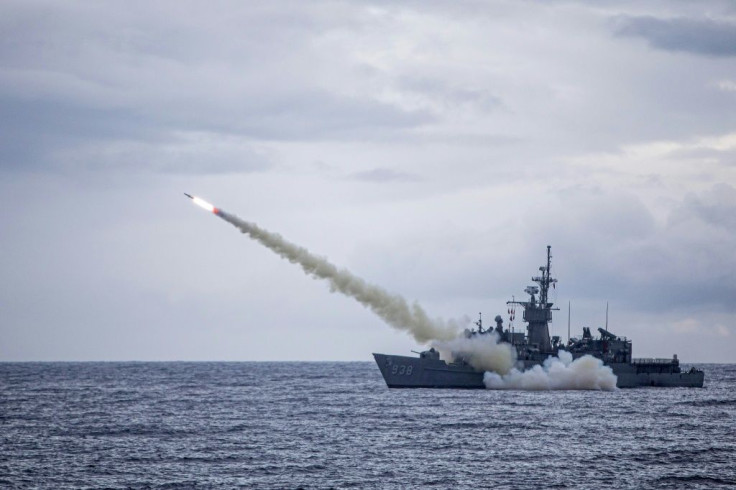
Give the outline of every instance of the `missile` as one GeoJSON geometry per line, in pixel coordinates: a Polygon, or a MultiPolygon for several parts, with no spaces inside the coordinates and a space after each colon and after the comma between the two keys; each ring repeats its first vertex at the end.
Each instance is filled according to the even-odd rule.
{"type": "Polygon", "coordinates": [[[184,195],[191,199],[195,204],[210,212],[211,212],[221,217],[221,211],[215,207],[211,204],[196,196],[193,196],[185,192],[184,195]]]}

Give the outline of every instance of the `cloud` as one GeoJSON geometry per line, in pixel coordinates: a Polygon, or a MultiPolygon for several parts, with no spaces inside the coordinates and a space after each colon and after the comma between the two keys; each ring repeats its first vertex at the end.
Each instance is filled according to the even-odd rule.
{"type": "Polygon", "coordinates": [[[501,99],[486,87],[476,87],[474,82],[457,83],[457,82],[448,83],[448,81],[438,77],[426,75],[422,77],[414,73],[409,73],[397,80],[397,88],[402,94],[404,99],[412,100],[414,104],[423,107],[431,108],[434,113],[457,113],[468,112],[480,114],[492,113],[504,107],[501,99]]]}
{"type": "Polygon", "coordinates": [[[360,181],[381,183],[392,182],[415,182],[421,179],[417,175],[401,172],[386,168],[376,168],[369,170],[355,173],[350,176],[351,179],[360,181]]]}
{"type": "Polygon", "coordinates": [[[733,313],[736,309],[732,300],[736,295],[736,259],[728,251],[736,248],[736,236],[733,217],[736,189],[726,184],[717,184],[704,191],[683,196],[670,210],[664,222],[654,218],[643,201],[630,192],[611,190],[567,191],[548,203],[543,217],[528,216],[526,222],[528,241],[535,236],[545,236],[557,250],[557,264],[567,277],[576,277],[574,284],[563,284],[572,297],[594,299],[607,298],[643,312],[679,312],[688,313],[705,305],[712,311],[733,313]],[[545,222],[542,218],[555,215],[554,222],[545,222]]]}
{"type": "Polygon", "coordinates": [[[715,228],[721,228],[726,232],[736,233],[736,188],[726,183],[721,183],[712,187],[711,191],[702,196],[690,195],[686,197],[681,208],[673,213],[672,222],[678,223],[693,219],[699,220],[715,228]]]}
{"type": "Polygon", "coordinates": [[[722,91],[727,92],[736,92],[736,82],[732,80],[718,80],[720,81],[714,83],[715,87],[722,91]]]}
{"type": "Polygon", "coordinates": [[[0,96],[0,166],[4,169],[16,169],[30,166],[35,167],[44,163],[44,157],[53,149],[79,144],[84,141],[111,141],[115,139],[124,139],[155,140],[161,137],[161,132],[153,127],[151,122],[126,110],[111,108],[103,109],[76,105],[64,100],[20,100],[0,96]]]}
{"type": "MultiPolygon", "coordinates": [[[[560,281],[555,292],[569,295],[580,318],[585,300],[602,313],[609,298],[612,314],[642,325],[636,342],[663,343],[646,329],[663,318],[694,318],[701,326],[734,324],[732,301],[736,164],[733,83],[736,77],[729,34],[734,14],[721,2],[602,2],[507,2],[304,2],[284,0],[250,5],[228,0],[212,5],[166,1],[133,4],[6,1],[0,7],[0,197],[9,213],[3,214],[0,268],[8,279],[0,303],[16,305],[0,327],[14,358],[35,358],[27,347],[53,330],[63,337],[79,324],[92,331],[106,314],[117,317],[114,335],[129,336],[127,347],[103,349],[91,335],[72,337],[81,344],[68,358],[137,357],[136,337],[125,325],[181,331],[180,349],[163,352],[153,342],[143,357],[201,358],[193,331],[226,321],[243,335],[222,349],[247,346],[248,354],[226,358],[258,359],[368,357],[372,347],[385,349],[393,334],[362,308],[332,295],[217,222],[190,209],[180,192],[195,192],[268,227],[389,289],[423,302],[429,314],[449,317],[503,312],[511,294],[519,296],[551,245],[560,281]],[[319,330],[329,323],[335,330],[304,349],[302,329],[319,330]],[[171,295],[196,299],[196,313],[161,302],[171,295]],[[69,293],[51,305],[36,299],[50,285],[69,293]],[[33,305],[39,330],[26,334],[25,305],[33,305]],[[85,317],[90,289],[102,292],[93,317],[85,317]],[[329,349],[336,332],[345,336],[346,349],[329,349]],[[266,331],[278,331],[283,343],[274,344],[266,331]],[[62,319],[53,311],[63,306],[70,314],[62,319]],[[215,322],[200,322],[217,309],[215,322]]],[[[686,348],[732,359],[736,348],[711,339],[686,348]]],[[[396,341],[401,351],[412,348],[409,338],[396,341]]],[[[211,358],[217,358],[218,342],[211,340],[211,358]]]]}
{"type": "Polygon", "coordinates": [[[60,170],[60,158],[94,157],[95,165],[73,164],[75,170],[104,167],[115,170],[127,165],[131,170],[196,174],[263,170],[270,165],[250,147],[253,142],[375,140],[434,121],[428,110],[405,108],[365,93],[358,78],[365,75],[357,64],[345,72],[335,72],[334,58],[323,53],[333,52],[338,58],[344,32],[354,21],[355,12],[345,11],[334,17],[318,9],[247,8],[235,8],[225,19],[220,11],[205,8],[192,15],[167,15],[164,29],[157,16],[146,8],[120,12],[113,7],[46,5],[54,14],[39,15],[38,7],[21,3],[5,6],[1,25],[6,35],[0,45],[0,170],[60,170]],[[225,146],[246,148],[243,154],[229,158],[221,154],[225,146]],[[170,158],[181,154],[182,162],[158,163],[163,152],[170,158]],[[196,150],[191,143],[198,139],[202,145],[196,150]]]}
{"type": "Polygon", "coordinates": [[[699,19],[682,17],[668,18],[661,18],[650,16],[621,16],[614,19],[614,33],[620,37],[640,37],[646,39],[650,45],[656,48],[669,51],[681,52],[720,57],[736,56],[736,24],[704,18],[699,19]]]}

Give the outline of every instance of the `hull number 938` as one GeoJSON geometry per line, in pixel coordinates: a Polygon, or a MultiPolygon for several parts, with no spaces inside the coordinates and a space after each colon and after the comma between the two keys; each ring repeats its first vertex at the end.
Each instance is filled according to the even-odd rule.
{"type": "Polygon", "coordinates": [[[394,364],[392,367],[391,371],[392,375],[404,375],[411,376],[413,372],[413,365],[402,365],[394,364]]]}

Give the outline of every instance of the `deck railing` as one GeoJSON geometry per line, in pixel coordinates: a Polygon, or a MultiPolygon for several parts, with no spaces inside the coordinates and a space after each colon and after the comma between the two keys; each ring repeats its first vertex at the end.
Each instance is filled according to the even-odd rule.
{"type": "Polygon", "coordinates": [[[631,360],[633,364],[669,364],[673,363],[674,359],[654,358],[636,358],[631,360]]]}

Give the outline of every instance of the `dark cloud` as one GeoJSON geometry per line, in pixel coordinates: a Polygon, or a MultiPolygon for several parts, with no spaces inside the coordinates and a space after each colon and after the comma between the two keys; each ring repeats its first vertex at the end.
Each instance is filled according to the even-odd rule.
{"type": "MultiPolygon", "coordinates": [[[[478,268],[483,271],[493,270],[494,278],[506,278],[502,283],[512,284],[519,279],[521,258],[533,265],[537,261],[527,259],[541,256],[546,243],[552,246],[554,272],[560,280],[559,292],[569,297],[590,302],[609,300],[628,309],[658,315],[674,313],[687,315],[704,308],[712,312],[731,314],[735,311],[736,284],[732,279],[736,274],[736,261],[729,251],[736,248],[736,235],[732,230],[736,190],[729,186],[716,185],[707,193],[682,197],[678,205],[672,207],[669,220],[661,222],[655,218],[644,203],[634,195],[624,190],[600,189],[568,189],[553,198],[544,199],[539,209],[520,215],[520,230],[511,229],[509,235],[517,238],[519,256],[509,261],[516,270],[502,262],[493,267],[479,258],[478,268]]],[[[488,277],[476,277],[469,271],[463,275],[475,289],[489,291],[488,277]]]]}
{"type": "Polygon", "coordinates": [[[188,125],[167,125],[130,109],[90,107],[64,100],[26,100],[6,98],[0,100],[0,171],[25,172],[49,171],[73,174],[77,172],[108,173],[116,175],[127,172],[147,172],[177,174],[210,174],[260,171],[268,168],[271,164],[265,157],[241,147],[236,155],[224,144],[208,143],[201,137],[198,145],[186,140],[188,125]]]}
{"type": "Polygon", "coordinates": [[[345,97],[321,91],[305,91],[300,93],[282,94],[269,94],[264,100],[245,101],[241,106],[242,112],[223,115],[222,129],[266,140],[322,140],[361,139],[381,135],[383,130],[393,131],[411,128],[434,121],[429,113],[421,111],[407,111],[391,105],[363,98],[345,97]]]}
{"type": "Polygon", "coordinates": [[[105,109],[86,107],[63,100],[26,100],[8,97],[0,97],[0,170],[31,170],[49,165],[48,154],[56,149],[73,146],[89,140],[108,141],[119,139],[139,139],[150,140],[160,138],[161,134],[144,118],[125,110],[110,108],[105,109]]]}
{"type": "Polygon", "coordinates": [[[704,197],[691,195],[686,197],[681,207],[673,215],[671,222],[674,224],[685,222],[689,220],[699,220],[713,227],[724,229],[732,233],[736,233],[736,188],[724,183],[714,185],[712,190],[704,197]]]}
{"type": "Polygon", "coordinates": [[[545,245],[552,245],[554,272],[560,280],[558,292],[568,297],[591,302],[609,300],[630,309],[656,315],[675,313],[685,316],[705,307],[711,312],[733,314],[736,294],[736,261],[730,251],[736,247],[736,188],[720,183],[703,194],[683,196],[671,211],[669,220],[662,222],[656,219],[643,201],[625,190],[569,188],[540,199],[540,205],[532,210],[525,210],[518,215],[518,224],[494,231],[480,227],[475,233],[468,234],[436,226],[438,233],[418,240],[414,237],[401,245],[379,251],[367,250],[362,256],[361,270],[384,270],[401,276],[384,280],[396,284],[399,291],[411,291],[420,298],[471,297],[475,295],[495,297],[520,293],[528,280],[527,273],[543,262],[545,245]],[[410,271],[403,275],[394,271],[410,271]]]}
{"type": "Polygon", "coordinates": [[[621,16],[614,19],[615,35],[623,37],[640,37],[646,39],[651,46],[668,51],[676,51],[713,56],[736,56],[736,24],[704,18],[700,19],[684,18],[660,18],[649,16],[621,16]]]}
{"type": "Polygon", "coordinates": [[[171,107],[163,107],[140,100],[122,107],[115,105],[101,107],[91,101],[77,101],[60,97],[30,100],[14,97],[0,97],[0,169],[7,171],[52,169],[61,170],[122,169],[185,174],[247,172],[266,170],[271,164],[264,158],[249,150],[230,157],[227,145],[209,144],[205,141],[197,148],[182,141],[182,133],[205,133],[229,142],[269,141],[342,140],[379,138],[385,132],[395,132],[431,121],[427,114],[403,111],[395,107],[369,100],[352,99],[318,91],[306,91],[301,93],[277,94],[232,102],[232,107],[213,110],[196,101],[171,107]],[[78,160],[69,163],[68,156],[78,160]],[[84,162],[87,157],[95,161],[84,162]]]}
{"type": "Polygon", "coordinates": [[[314,44],[325,31],[346,29],[353,21],[351,16],[344,17],[309,8],[301,12],[280,6],[228,10],[228,15],[209,9],[186,15],[167,15],[165,23],[146,7],[123,12],[114,7],[74,6],[41,8],[20,2],[6,6],[0,25],[6,35],[0,42],[0,144],[0,171],[122,169],[181,174],[248,172],[268,169],[269,160],[246,148],[252,142],[351,140],[374,140],[432,122],[434,117],[426,111],[410,110],[366,96],[325,86],[319,73],[331,67],[333,59],[324,59],[314,44]],[[182,134],[208,133],[197,149],[182,134]],[[243,150],[237,156],[233,147],[243,150]]]}

